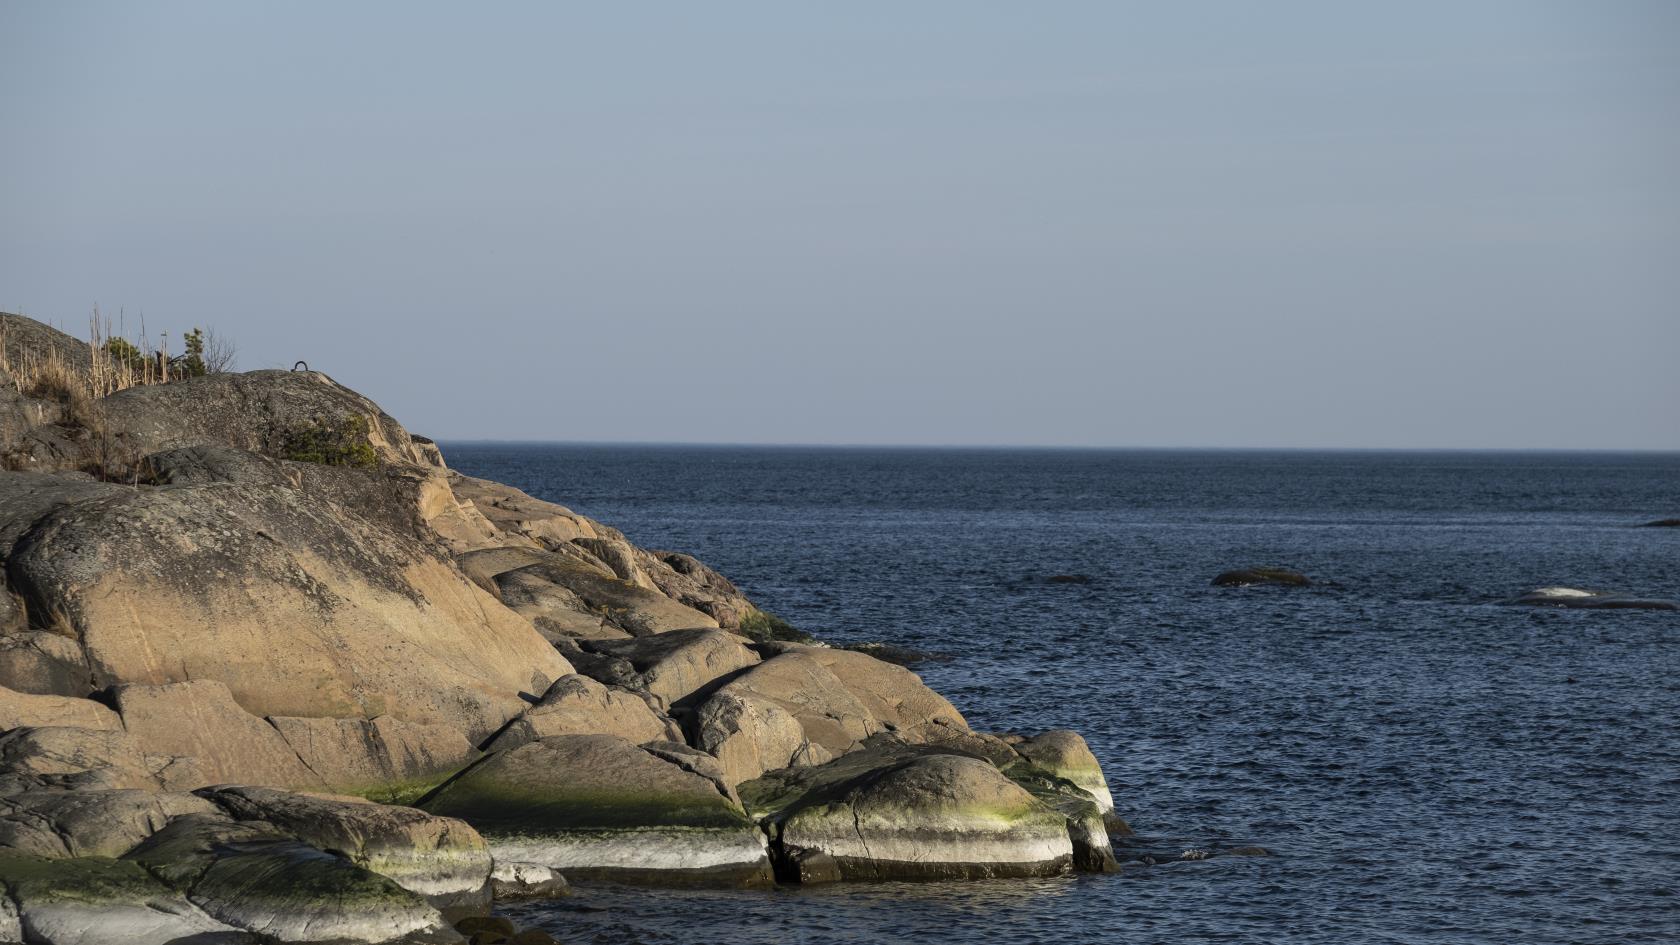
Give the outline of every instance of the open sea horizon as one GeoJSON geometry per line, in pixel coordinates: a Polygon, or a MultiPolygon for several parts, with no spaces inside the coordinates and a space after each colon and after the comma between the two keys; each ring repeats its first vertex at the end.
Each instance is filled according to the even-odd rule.
{"type": "Polygon", "coordinates": [[[853,884],[756,892],[583,886],[568,900],[510,906],[507,913],[569,941],[606,943],[969,942],[1607,943],[1680,942],[1680,611],[1523,608],[1507,602],[1533,587],[1568,586],[1670,600],[1680,597],[1680,529],[1636,526],[1680,514],[1680,452],[749,446],[444,442],[445,459],[460,472],[503,481],[616,527],[641,546],[692,553],[730,578],[760,606],[831,643],[892,642],[940,656],[913,668],[982,731],[1076,729],[1090,741],[1140,849],[1173,852],[1258,844],[1274,855],[1128,865],[1120,874],[1027,881],[853,884]],[[1315,579],[1309,588],[1213,588],[1216,573],[1253,565],[1290,566],[1315,579]]]}

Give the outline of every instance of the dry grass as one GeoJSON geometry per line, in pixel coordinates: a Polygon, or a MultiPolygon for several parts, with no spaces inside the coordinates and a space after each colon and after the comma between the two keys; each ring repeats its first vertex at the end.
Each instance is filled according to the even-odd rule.
{"type": "Polygon", "coordinates": [[[12,359],[4,326],[0,326],[0,371],[10,377],[18,393],[28,398],[53,401],[66,405],[67,421],[79,414],[85,416],[92,401],[131,387],[170,381],[170,363],[166,352],[152,347],[143,333],[137,344],[115,333],[110,318],[101,319],[97,311],[89,322],[88,366],[73,363],[57,345],[22,351],[16,359],[12,359]]]}
{"type": "MultiPolygon", "coordinates": [[[[42,423],[54,422],[76,431],[83,450],[82,469],[106,481],[138,480],[140,461],[137,449],[109,431],[97,403],[100,399],[128,388],[180,379],[180,371],[172,366],[167,350],[152,347],[144,332],[133,342],[115,330],[110,318],[102,319],[96,309],[90,320],[85,363],[62,344],[44,344],[12,352],[5,325],[0,324],[0,374],[10,379],[18,393],[27,398],[60,405],[57,418],[49,416],[50,408],[40,406],[42,423]]],[[[19,457],[0,457],[0,465],[20,469],[19,457]]]]}

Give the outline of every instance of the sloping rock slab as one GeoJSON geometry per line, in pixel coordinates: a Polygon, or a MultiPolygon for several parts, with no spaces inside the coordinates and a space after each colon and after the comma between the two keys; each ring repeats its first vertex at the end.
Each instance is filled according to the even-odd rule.
{"type": "Polygon", "coordinates": [[[333,791],[360,795],[382,801],[399,801],[420,795],[480,755],[459,731],[447,725],[411,723],[385,715],[374,719],[305,718],[277,716],[267,719],[303,763],[333,791]]]}
{"type": "MultiPolygon", "coordinates": [[[[298,489],[215,483],[121,491],[50,510],[18,541],[7,561],[7,581],[26,598],[31,615],[58,615],[82,645],[95,686],[219,680],[251,715],[357,717],[391,715],[411,722],[449,724],[475,739],[487,736],[524,707],[519,691],[540,691],[572,668],[525,620],[504,608],[418,537],[353,516],[322,496],[298,489]]],[[[0,499],[13,483],[0,476],[0,499]]]]}
{"type": "Polygon", "coordinates": [[[117,730],[122,727],[117,715],[105,706],[90,699],[55,695],[21,693],[8,688],[0,687],[0,731],[26,726],[64,726],[91,729],[117,730]]]}
{"type": "Polygon", "coordinates": [[[771,881],[764,836],[711,777],[611,735],[567,735],[536,740],[509,751],[493,753],[420,803],[425,810],[467,821],[484,834],[497,861],[545,866],[573,879],[600,879],[668,885],[761,885],[771,881]]]}
{"type": "MultiPolygon", "coordinates": [[[[147,755],[190,756],[199,760],[199,775],[208,783],[239,782],[295,787],[322,787],[321,779],[306,766],[276,728],[241,709],[225,684],[211,678],[164,685],[128,685],[115,688],[115,699],[126,730],[147,755]]],[[[171,787],[190,789],[202,784],[183,784],[171,787]]]]}
{"type": "Polygon", "coordinates": [[[59,726],[15,728],[0,737],[0,794],[46,787],[89,790],[131,788],[145,790],[157,789],[159,782],[133,739],[127,732],[59,726]]]}

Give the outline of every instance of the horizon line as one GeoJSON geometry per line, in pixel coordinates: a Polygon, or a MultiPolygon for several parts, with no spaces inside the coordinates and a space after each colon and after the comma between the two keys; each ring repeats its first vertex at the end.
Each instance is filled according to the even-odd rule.
{"type": "Polygon", "coordinates": [[[1550,447],[1356,446],[1107,445],[1081,444],[937,443],[932,444],[849,442],[763,442],[741,441],[538,439],[521,438],[442,437],[429,439],[439,444],[513,446],[575,446],[790,449],[948,450],[954,451],[1177,452],[1428,453],[1540,453],[1565,454],[1680,454],[1680,447],[1550,447]]]}

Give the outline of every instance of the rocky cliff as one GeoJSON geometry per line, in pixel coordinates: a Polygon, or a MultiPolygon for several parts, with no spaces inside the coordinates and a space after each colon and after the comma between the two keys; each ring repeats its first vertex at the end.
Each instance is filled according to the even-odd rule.
{"type": "MultiPolygon", "coordinates": [[[[0,612],[0,942],[461,941],[450,920],[488,908],[494,895],[554,895],[562,878],[743,885],[861,879],[997,877],[1113,869],[1108,832],[1122,829],[1096,758],[1071,731],[1027,737],[981,733],[909,670],[862,654],[770,637],[771,622],[726,578],[686,554],[639,549],[614,529],[516,489],[451,472],[437,447],[322,373],[263,371],[197,377],[90,398],[11,374],[0,384],[0,554],[6,581],[0,612]]],[[[6,364],[18,366],[51,350],[74,370],[87,347],[18,316],[4,316],[6,364]]]]}

